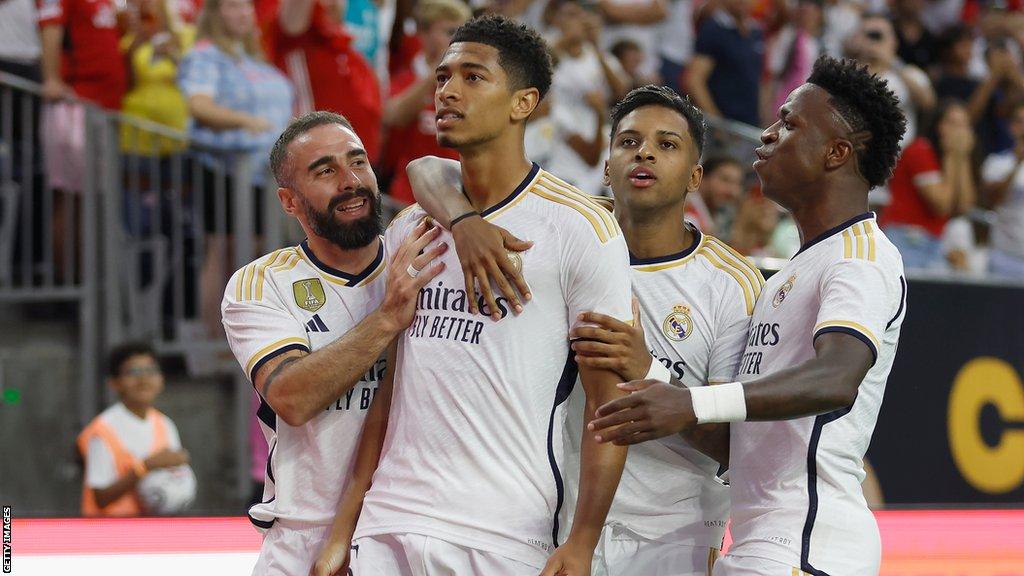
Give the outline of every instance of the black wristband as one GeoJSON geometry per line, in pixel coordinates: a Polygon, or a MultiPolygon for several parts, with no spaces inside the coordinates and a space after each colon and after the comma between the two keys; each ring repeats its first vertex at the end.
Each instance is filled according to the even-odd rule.
{"type": "Polygon", "coordinates": [[[454,226],[456,224],[466,218],[474,216],[479,216],[480,214],[476,210],[472,210],[465,213],[455,218],[450,222],[449,227],[450,231],[454,226]]]}

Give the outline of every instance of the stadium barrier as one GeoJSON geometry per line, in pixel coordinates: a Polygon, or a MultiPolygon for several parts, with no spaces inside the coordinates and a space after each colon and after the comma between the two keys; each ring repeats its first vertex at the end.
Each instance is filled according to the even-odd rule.
{"type": "MultiPolygon", "coordinates": [[[[220,324],[219,305],[229,274],[267,252],[300,242],[304,234],[296,223],[281,210],[272,176],[259,170],[252,154],[204,148],[190,142],[186,133],[74,99],[43,104],[40,85],[9,74],[0,73],[0,301],[47,305],[57,302],[72,302],[78,315],[76,428],[84,426],[105,403],[98,361],[110,347],[128,340],[149,340],[162,356],[182,358],[190,375],[234,379],[232,433],[239,495],[248,495],[248,430],[252,389],[227,347],[220,324]]],[[[386,196],[382,198],[385,223],[402,207],[386,196]]]]}

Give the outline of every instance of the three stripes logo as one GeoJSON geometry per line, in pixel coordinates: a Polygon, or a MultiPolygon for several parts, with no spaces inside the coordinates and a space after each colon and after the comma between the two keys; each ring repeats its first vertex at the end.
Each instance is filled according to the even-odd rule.
{"type": "Polygon", "coordinates": [[[307,322],[305,326],[307,332],[329,332],[329,328],[327,326],[320,317],[319,314],[314,314],[314,316],[307,322]]]}

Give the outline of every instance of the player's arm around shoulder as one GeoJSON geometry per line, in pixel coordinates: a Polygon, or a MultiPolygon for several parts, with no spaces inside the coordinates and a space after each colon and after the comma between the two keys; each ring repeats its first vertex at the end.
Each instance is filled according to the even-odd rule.
{"type": "MultiPolygon", "coordinates": [[[[462,184],[461,169],[458,161],[430,156],[411,161],[406,168],[414,196],[421,207],[442,226],[451,231],[464,276],[467,295],[474,293],[474,286],[478,286],[496,322],[500,319],[492,282],[497,286],[499,292],[510,301],[516,314],[522,311],[522,302],[533,298],[512,253],[530,249],[532,242],[520,240],[504,229],[485,220],[461,191],[462,184]]],[[[470,314],[477,314],[477,300],[469,299],[470,314]]]]}
{"type": "Polygon", "coordinates": [[[851,408],[857,397],[860,385],[878,357],[882,335],[898,329],[898,321],[905,312],[905,284],[900,266],[883,264],[880,256],[878,260],[847,258],[832,265],[823,273],[819,286],[820,302],[813,334],[814,357],[800,364],[749,380],[675,392],[667,396],[666,389],[651,381],[631,382],[623,386],[638,391],[623,399],[615,400],[599,409],[599,417],[591,425],[602,441],[632,444],[693,428],[697,424],[723,422],[785,420],[851,408]]]}

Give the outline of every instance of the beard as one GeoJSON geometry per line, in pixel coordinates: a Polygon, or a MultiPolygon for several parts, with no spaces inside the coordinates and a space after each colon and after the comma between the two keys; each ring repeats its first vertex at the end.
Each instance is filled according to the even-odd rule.
{"type": "Polygon", "coordinates": [[[314,233],[318,236],[334,244],[340,248],[347,250],[365,247],[381,234],[382,228],[382,208],[380,199],[370,188],[358,188],[355,192],[335,197],[329,203],[327,208],[324,212],[319,211],[308,202],[304,202],[307,219],[314,233]],[[363,197],[370,205],[370,212],[367,216],[350,223],[339,223],[335,217],[336,209],[339,204],[350,200],[355,197],[363,197]]]}

